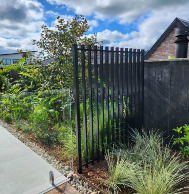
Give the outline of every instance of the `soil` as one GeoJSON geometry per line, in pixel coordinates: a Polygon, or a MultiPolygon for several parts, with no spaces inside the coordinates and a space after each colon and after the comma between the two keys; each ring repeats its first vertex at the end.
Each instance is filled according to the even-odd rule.
{"type": "MultiPolygon", "coordinates": [[[[91,187],[95,188],[100,191],[104,194],[108,194],[108,185],[104,182],[107,180],[108,176],[108,166],[106,160],[101,159],[99,162],[95,161],[93,166],[89,163],[88,168],[84,167],[82,169],[82,174],[78,174],[83,180],[88,182],[91,187]]],[[[63,148],[59,145],[47,146],[42,144],[39,140],[36,135],[32,133],[28,133],[21,131],[19,131],[22,134],[30,140],[30,141],[35,143],[51,155],[53,156],[61,162],[71,167],[72,167],[72,162],[68,156],[67,158],[64,154],[63,148]]],[[[130,189],[126,189],[118,194],[123,194],[134,193],[134,191],[130,189]]],[[[73,169],[77,174],[77,164],[76,157],[73,161],[73,169]]],[[[184,187],[182,186],[186,187],[189,186],[189,180],[182,185],[180,186],[184,187]]],[[[11,127],[17,130],[18,131],[18,129],[12,124],[7,124],[11,127]]],[[[185,193],[189,193],[189,187],[186,192],[182,192],[185,193]]],[[[173,149],[172,152],[176,152],[173,149]]],[[[187,159],[184,160],[189,160],[189,158],[187,159]]],[[[61,193],[63,192],[59,192],[59,194],[61,193]]],[[[58,194],[58,189],[57,192],[58,194]]]]}
{"type": "Polygon", "coordinates": [[[58,187],[57,187],[54,189],[46,193],[47,194],[79,194],[79,192],[75,189],[68,183],[65,183],[63,184],[58,187]]]}

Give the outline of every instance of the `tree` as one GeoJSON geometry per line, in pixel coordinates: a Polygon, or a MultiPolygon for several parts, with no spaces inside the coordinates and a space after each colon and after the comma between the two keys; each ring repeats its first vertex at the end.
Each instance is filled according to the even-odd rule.
{"type": "MultiPolygon", "coordinates": [[[[40,41],[32,40],[33,44],[38,46],[38,47],[44,49],[40,53],[40,55],[45,57],[46,53],[48,58],[54,57],[55,61],[50,63],[52,64],[47,67],[41,67],[39,72],[44,79],[44,83],[42,87],[44,89],[51,89],[55,87],[62,88],[69,87],[73,90],[73,76],[72,53],[72,44],[82,45],[82,44],[94,46],[96,44],[100,44],[97,41],[97,34],[93,34],[95,35],[88,39],[85,33],[89,30],[90,26],[85,18],[81,14],[80,16],[76,15],[72,20],[68,20],[67,22],[63,19],[61,19],[58,15],[57,20],[59,24],[55,26],[57,30],[55,31],[49,29],[46,25],[42,25],[42,30],[41,37],[40,41]]],[[[103,42],[100,43],[103,44],[103,42]]]]}

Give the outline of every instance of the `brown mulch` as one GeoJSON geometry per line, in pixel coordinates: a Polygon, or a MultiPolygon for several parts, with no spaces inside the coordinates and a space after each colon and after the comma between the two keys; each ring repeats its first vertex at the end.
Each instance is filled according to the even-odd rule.
{"type": "MultiPolygon", "coordinates": [[[[101,159],[99,162],[95,161],[93,166],[89,163],[88,168],[84,167],[82,169],[82,174],[78,174],[83,180],[88,182],[91,187],[98,189],[101,193],[108,194],[108,185],[104,182],[107,180],[108,176],[108,166],[106,160],[101,159]]],[[[52,156],[53,156],[61,162],[71,167],[72,165],[71,161],[69,157],[65,157],[63,150],[63,149],[60,145],[48,146],[42,144],[38,139],[36,135],[30,132],[27,133],[20,130],[19,132],[29,139],[31,142],[35,143],[40,147],[50,154],[52,156]]],[[[119,194],[125,194],[132,193],[134,192],[130,189],[119,192],[119,194]]],[[[73,169],[77,174],[77,163],[76,159],[74,159],[73,165],[73,169]]],[[[189,186],[189,180],[182,184],[182,188],[183,186],[185,187],[189,186]]],[[[7,124],[11,127],[17,130],[18,131],[16,127],[12,124],[7,124]]],[[[184,193],[189,193],[189,187],[186,192],[184,193]]],[[[57,188],[56,193],[58,194],[58,190],[57,188]]],[[[176,151],[172,150],[174,154],[174,152],[176,151]]],[[[189,160],[189,158],[187,159],[185,159],[185,160],[189,160]]],[[[59,192],[59,194],[63,193],[59,192]]],[[[184,161],[184,160],[183,158],[182,161],[184,161]]]]}

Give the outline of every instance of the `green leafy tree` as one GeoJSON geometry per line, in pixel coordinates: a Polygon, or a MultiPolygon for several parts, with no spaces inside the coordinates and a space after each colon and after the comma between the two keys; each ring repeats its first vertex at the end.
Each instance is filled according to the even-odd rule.
{"type": "Polygon", "coordinates": [[[47,67],[39,67],[39,75],[43,84],[41,85],[41,89],[50,89],[70,87],[73,90],[73,74],[72,51],[72,44],[82,45],[82,44],[94,46],[96,44],[100,44],[97,41],[97,34],[93,34],[95,35],[88,39],[85,33],[89,30],[90,26],[85,18],[81,15],[79,16],[77,15],[71,20],[66,21],[58,16],[57,20],[59,24],[55,26],[56,30],[54,31],[49,29],[46,25],[42,25],[42,30],[41,37],[40,41],[32,40],[33,44],[38,46],[38,47],[44,49],[40,52],[40,56],[50,58],[52,57],[56,60],[47,67]]]}

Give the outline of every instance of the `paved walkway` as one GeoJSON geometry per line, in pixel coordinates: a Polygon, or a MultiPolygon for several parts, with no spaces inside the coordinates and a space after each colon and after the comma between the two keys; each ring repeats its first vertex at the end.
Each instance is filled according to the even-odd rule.
{"type": "Polygon", "coordinates": [[[46,192],[57,186],[58,186],[68,181],[68,179],[59,172],[29,148],[23,143],[15,137],[3,127],[0,125],[0,193],[5,194],[24,194],[22,193],[29,194],[41,194],[46,192]],[[54,180],[55,186],[52,186],[49,182],[49,172],[53,170],[54,176],[54,180]]]}

